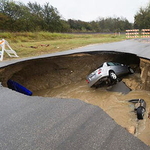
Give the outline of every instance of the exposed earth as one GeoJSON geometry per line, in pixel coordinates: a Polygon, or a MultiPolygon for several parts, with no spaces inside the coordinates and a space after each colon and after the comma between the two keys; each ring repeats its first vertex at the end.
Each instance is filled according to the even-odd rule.
{"type": "Polygon", "coordinates": [[[69,98],[76,98],[92,104],[97,105],[100,107],[108,114],[120,125],[128,130],[129,128],[134,127],[135,131],[134,135],[136,136],[149,146],[150,144],[150,119],[148,119],[148,114],[150,110],[150,92],[148,91],[146,86],[143,86],[143,78],[141,78],[141,73],[142,71],[140,59],[136,55],[124,53],[100,52],[93,52],[91,53],[86,53],[55,57],[48,58],[28,61],[8,66],[0,70],[0,75],[3,86],[7,86],[7,80],[11,79],[21,84],[33,92],[33,95],[48,97],[69,98]],[[89,88],[86,82],[86,76],[93,71],[98,67],[105,61],[111,61],[123,63],[129,65],[134,69],[135,73],[132,75],[128,75],[123,77],[123,81],[132,91],[125,95],[121,93],[107,91],[107,87],[99,88],[89,88]],[[143,120],[137,120],[136,113],[132,110],[134,110],[134,105],[127,100],[134,99],[138,99],[141,98],[145,100],[147,105],[145,115],[143,120]]]}

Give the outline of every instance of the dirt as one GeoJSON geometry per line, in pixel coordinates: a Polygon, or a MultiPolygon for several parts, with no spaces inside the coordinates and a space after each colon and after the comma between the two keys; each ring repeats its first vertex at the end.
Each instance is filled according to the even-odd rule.
{"type": "Polygon", "coordinates": [[[84,102],[99,106],[118,123],[118,124],[127,129],[134,126],[135,128],[135,132],[134,136],[138,137],[140,139],[148,145],[150,145],[150,120],[148,117],[150,110],[150,92],[143,89],[142,81],[141,78],[140,59],[134,55],[130,54],[120,53],[109,53],[104,52],[96,53],[95,52],[91,53],[77,54],[57,57],[53,57],[44,59],[32,60],[16,64],[0,69],[0,80],[3,86],[7,86],[7,80],[11,79],[21,84],[33,92],[34,95],[48,97],[69,98],[73,98],[83,100],[84,102]],[[111,61],[123,63],[131,66],[134,70],[135,74],[124,77],[123,80],[128,87],[132,89],[132,91],[125,95],[121,93],[107,91],[106,87],[97,89],[93,88],[89,88],[86,82],[86,76],[93,71],[98,67],[105,61],[111,61]],[[132,110],[134,110],[134,105],[127,100],[134,99],[138,99],[141,98],[145,100],[147,105],[145,115],[143,120],[137,120],[136,113],[132,110]]]}

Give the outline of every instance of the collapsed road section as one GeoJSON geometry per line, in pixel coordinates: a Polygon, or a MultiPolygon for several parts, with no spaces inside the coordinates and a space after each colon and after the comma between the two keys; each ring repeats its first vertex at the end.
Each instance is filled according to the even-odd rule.
{"type": "Polygon", "coordinates": [[[73,83],[80,82],[81,80],[85,80],[86,76],[93,71],[104,62],[109,60],[110,61],[123,63],[129,65],[136,70],[139,71],[139,65],[140,61],[138,57],[135,55],[130,54],[126,53],[104,52],[93,52],[91,53],[83,53],[70,55],[55,57],[33,60],[17,63],[1,69],[0,76],[3,86],[7,86],[6,82],[10,79],[11,79],[21,84],[32,91],[32,92],[49,88],[52,88],[73,83]]]}
{"type": "Polygon", "coordinates": [[[106,52],[93,52],[72,54],[68,55],[37,59],[20,62],[4,67],[0,69],[0,80],[3,86],[7,87],[7,81],[11,79],[22,85],[31,91],[32,91],[34,96],[54,97],[61,98],[76,98],[92,104],[97,105],[100,107],[116,121],[120,125],[128,130],[130,127],[134,126],[134,130],[133,134],[143,141],[147,144],[150,144],[149,137],[150,133],[148,129],[148,119],[146,114],[144,120],[137,121],[136,114],[132,113],[132,106],[128,102],[129,99],[137,99],[142,98],[146,101],[147,105],[147,109],[145,110],[150,110],[150,100],[149,102],[150,94],[147,90],[149,89],[149,83],[147,80],[149,76],[149,64],[148,60],[142,59],[133,54],[117,52],[106,52]],[[86,81],[86,76],[97,68],[103,63],[108,61],[121,63],[131,66],[135,72],[133,75],[129,75],[122,78],[122,80],[132,91],[125,95],[119,92],[111,92],[106,89],[102,87],[97,89],[88,87],[86,81]],[[147,68],[144,67],[147,66],[147,68]]]}

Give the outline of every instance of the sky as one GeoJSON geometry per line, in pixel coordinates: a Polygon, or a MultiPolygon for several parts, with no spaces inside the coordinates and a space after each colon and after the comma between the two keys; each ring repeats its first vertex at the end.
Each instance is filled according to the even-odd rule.
{"type": "MultiPolygon", "coordinates": [[[[36,0],[37,3],[43,5],[48,2],[51,5],[57,9],[62,17],[67,20],[68,19],[72,19],[86,21],[93,21],[97,20],[102,17],[106,18],[109,17],[123,17],[127,19],[128,19],[129,22],[133,23],[134,21],[134,15],[139,11],[140,7],[146,7],[150,2],[150,0],[36,0]]],[[[22,3],[27,4],[29,1],[33,3],[36,1],[34,0],[15,0],[17,1],[24,2],[22,3]]]]}

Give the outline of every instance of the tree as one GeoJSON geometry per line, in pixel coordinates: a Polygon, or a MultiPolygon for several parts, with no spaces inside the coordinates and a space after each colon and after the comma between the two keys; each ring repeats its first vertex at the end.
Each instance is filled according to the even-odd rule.
{"type": "Polygon", "coordinates": [[[137,11],[137,13],[134,17],[135,21],[134,22],[134,27],[139,29],[143,29],[148,28],[149,30],[150,26],[150,22],[149,24],[150,20],[150,3],[146,6],[148,7],[142,8],[140,8],[138,13],[137,11]]]}
{"type": "Polygon", "coordinates": [[[29,13],[28,9],[24,4],[20,3],[16,3],[12,1],[2,0],[1,3],[3,6],[0,7],[0,13],[3,13],[6,17],[7,15],[7,23],[9,24],[9,28],[8,26],[7,30],[12,31],[21,31],[25,30],[25,26],[27,25],[29,18],[29,13]]]}
{"type": "Polygon", "coordinates": [[[0,30],[7,31],[9,27],[8,21],[9,23],[9,17],[5,15],[2,13],[0,13],[0,30]]]}
{"type": "Polygon", "coordinates": [[[70,27],[70,26],[67,21],[66,21],[62,19],[61,20],[61,31],[59,32],[71,32],[70,27]]]}
{"type": "MultiPolygon", "coordinates": [[[[59,13],[56,8],[55,8],[47,3],[43,6],[43,7],[36,3],[37,2],[33,3],[29,2],[26,7],[23,3],[6,0],[0,0],[0,13],[3,14],[3,19],[6,19],[7,17],[7,21],[9,25],[10,26],[6,29],[9,31],[41,31],[39,30],[54,32],[60,32],[62,29],[62,24],[59,13]]],[[[2,18],[2,15],[1,16],[2,18]]]]}
{"type": "Polygon", "coordinates": [[[29,9],[30,15],[31,13],[30,20],[32,25],[30,26],[32,26],[34,31],[39,31],[43,29],[44,27],[43,26],[44,22],[43,17],[43,10],[42,6],[36,3],[37,2],[33,3],[29,2],[27,5],[29,9]]]}
{"type": "Polygon", "coordinates": [[[44,27],[43,30],[54,32],[59,32],[61,29],[61,25],[60,16],[57,10],[57,9],[52,6],[49,5],[49,3],[46,3],[44,6],[43,10],[42,11],[44,23],[44,27]]]}

